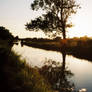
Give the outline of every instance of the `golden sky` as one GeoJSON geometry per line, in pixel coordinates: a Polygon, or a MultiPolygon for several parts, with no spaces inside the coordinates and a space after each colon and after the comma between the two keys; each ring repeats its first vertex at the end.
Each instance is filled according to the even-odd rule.
{"type": "MultiPolygon", "coordinates": [[[[41,12],[43,11],[34,12],[30,9],[30,5],[33,0],[0,0],[0,26],[3,26],[10,30],[15,36],[18,35],[20,37],[42,37],[45,35],[41,32],[39,32],[37,33],[33,32],[25,31],[25,24],[39,15],[41,15],[41,12]]],[[[88,36],[92,37],[92,11],[91,12],[92,6],[92,0],[77,0],[80,4],[82,8],[79,10],[78,10],[77,14],[72,17],[71,19],[74,25],[74,27],[69,29],[68,30],[67,36],[69,37],[73,37],[78,36],[78,37],[87,35],[88,36]]]]}

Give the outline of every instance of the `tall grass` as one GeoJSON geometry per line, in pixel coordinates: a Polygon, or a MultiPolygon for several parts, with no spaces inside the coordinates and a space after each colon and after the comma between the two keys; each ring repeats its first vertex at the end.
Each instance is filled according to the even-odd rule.
{"type": "Polygon", "coordinates": [[[36,68],[29,67],[29,65],[27,65],[25,61],[20,60],[20,56],[19,56],[15,53],[12,51],[10,51],[9,47],[5,46],[6,45],[2,46],[1,45],[3,44],[0,44],[0,74],[1,72],[0,76],[1,74],[0,81],[1,79],[0,84],[0,88],[1,92],[52,92],[52,89],[51,91],[49,83],[45,81],[43,77],[42,77],[38,71],[38,69],[36,68]]]}

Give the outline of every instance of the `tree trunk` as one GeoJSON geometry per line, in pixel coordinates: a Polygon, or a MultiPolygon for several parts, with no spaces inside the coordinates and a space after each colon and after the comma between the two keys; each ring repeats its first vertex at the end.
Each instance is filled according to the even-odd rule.
{"type": "Polygon", "coordinates": [[[62,35],[63,33],[63,39],[66,39],[66,32],[64,27],[62,33],[63,31],[62,35]]]}

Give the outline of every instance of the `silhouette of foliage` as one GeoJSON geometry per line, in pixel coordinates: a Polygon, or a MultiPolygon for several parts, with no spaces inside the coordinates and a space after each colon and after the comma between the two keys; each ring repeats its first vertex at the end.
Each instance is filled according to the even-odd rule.
{"type": "Polygon", "coordinates": [[[71,14],[75,14],[76,13],[78,8],[79,8],[79,4],[78,6],[75,0],[34,0],[34,1],[31,5],[32,10],[37,10],[41,8],[42,9],[46,11],[46,14],[43,14],[43,15],[39,17],[34,20],[30,20],[32,21],[26,24],[26,29],[29,30],[38,30],[40,29],[44,31],[45,32],[49,32],[56,31],[56,33],[60,32],[61,33],[62,31],[62,35],[65,40],[66,36],[66,28],[68,27],[72,27],[72,23],[67,23],[69,22],[68,19],[70,18],[71,14]]]}
{"type": "Polygon", "coordinates": [[[63,61],[61,65],[59,62],[58,62],[51,60],[52,59],[46,60],[45,64],[40,70],[40,72],[45,78],[52,86],[52,89],[59,91],[57,92],[62,92],[60,91],[65,92],[74,92],[75,88],[74,90],[74,83],[71,83],[69,80],[69,78],[73,76],[73,72],[72,74],[71,71],[68,70],[65,66],[65,56],[67,55],[63,54],[63,61]]]}
{"type": "Polygon", "coordinates": [[[9,30],[4,27],[1,26],[0,29],[0,39],[7,40],[12,40],[14,37],[13,36],[9,31],[9,30]]]}
{"type": "Polygon", "coordinates": [[[14,51],[10,50],[13,48],[11,46],[6,43],[6,41],[2,41],[4,42],[2,44],[0,39],[0,92],[53,92],[50,87],[50,86],[40,74],[41,73],[39,73],[37,68],[34,68],[28,65],[25,60],[21,60],[21,59],[20,55],[17,55],[14,51]]]}

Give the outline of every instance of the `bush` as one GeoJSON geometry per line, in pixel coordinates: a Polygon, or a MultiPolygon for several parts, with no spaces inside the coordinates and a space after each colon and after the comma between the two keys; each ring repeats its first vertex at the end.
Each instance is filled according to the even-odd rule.
{"type": "Polygon", "coordinates": [[[4,27],[1,26],[0,29],[0,39],[7,40],[12,40],[14,37],[13,36],[9,31],[9,30],[4,27]]]}

